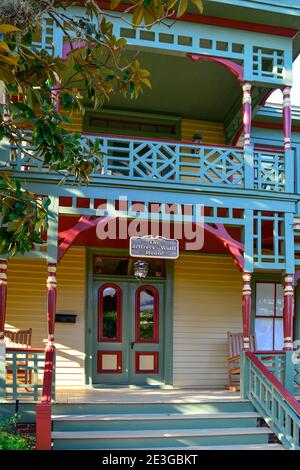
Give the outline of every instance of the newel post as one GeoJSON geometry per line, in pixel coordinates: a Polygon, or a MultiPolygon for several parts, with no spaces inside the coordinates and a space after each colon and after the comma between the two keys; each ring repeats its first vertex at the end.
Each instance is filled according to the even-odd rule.
{"type": "Polygon", "coordinates": [[[47,315],[48,337],[48,342],[46,348],[44,377],[42,397],[42,403],[36,406],[36,450],[51,450],[51,400],[53,377],[53,364],[55,351],[54,340],[55,319],[56,309],[57,290],[56,275],[56,264],[48,264],[47,291],[47,315]]]}
{"type": "Polygon", "coordinates": [[[284,295],[283,318],[284,340],[284,350],[286,351],[293,350],[293,321],[294,299],[293,274],[284,274],[284,295]]]}
{"type": "Polygon", "coordinates": [[[250,332],[251,310],[251,284],[250,286],[251,278],[251,274],[247,272],[243,272],[243,282],[242,303],[242,307],[243,329],[243,350],[246,351],[250,349],[250,332]]]}
{"type": "Polygon", "coordinates": [[[4,339],[4,335],[6,312],[7,290],[7,260],[0,259],[0,398],[5,398],[6,392],[6,366],[5,368],[6,352],[4,339]]]}

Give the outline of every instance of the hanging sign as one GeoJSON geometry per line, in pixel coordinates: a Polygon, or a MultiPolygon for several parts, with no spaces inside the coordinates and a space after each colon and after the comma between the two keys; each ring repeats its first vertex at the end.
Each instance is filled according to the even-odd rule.
{"type": "Polygon", "coordinates": [[[178,240],[161,237],[143,236],[145,237],[130,237],[130,256],[134,257],[147,258],[177,259],[179,256],[179,244],[178,240]]]}

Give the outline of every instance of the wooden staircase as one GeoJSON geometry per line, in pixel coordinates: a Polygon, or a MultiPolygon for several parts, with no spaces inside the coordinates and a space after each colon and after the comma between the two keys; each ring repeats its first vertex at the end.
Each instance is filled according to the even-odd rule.
{"type": "Polygon", "coordinates": [[[52,418],[53,426],[52,437],[54,450],[67,449],[113,450],[121,449],[125,450],[150,449],[163,450],[168,449],[181,450],[185,449],[214,450],[234,449],[239,450],[283,450],[283,445],[275,443],[270,443],[272,432],[266,425],[262,426],[262,420],[249,401],[243,400],[238,401],[189,403],[125,403],[103,404],[54,404],[52,418]]]}

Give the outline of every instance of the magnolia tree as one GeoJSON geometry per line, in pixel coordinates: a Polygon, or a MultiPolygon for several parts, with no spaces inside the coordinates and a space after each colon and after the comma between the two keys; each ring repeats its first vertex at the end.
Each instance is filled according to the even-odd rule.
{"type": "MultiPolygon", "coordinates": [[[[0,146],[8,145],[26,152],[26,139],[30,145],[30,158],[38,160],[41,166],[45,165],[65,178],[70,175],[75,183],[88,183],[90,174],[101,166],[102,153],[98,143],[92,143],[79,134],[68,131],[73,113],[84,113],[84,102],[99,110],[112,94],[118,93],[129,99],[136,99],[146,86],[151,88],[150,72],[142,67],[137,55],[126,51],[126,39],[116,37],[113,33],[112,17],[118,17],[129,25],[124,13],[131,13],[131,27],[150,29],[154,24],[179,17],[187,10],[189,0],[129,0],[122,6],[122,0],[110,0],[110,10],[103,10],[101,1],[89,0],[84,2],[68,0],[0,0],[0,146]],[[54,25],[62,30],[65,39],[69,44],[70,52],[65,59],[55,56],[53,46],[51,51],[35,47],[33,43],[34,36],[40,29],[45,15],[53,21],[54,25]],[[85,10],[81,18],[72,15],[71,7],[79,4],[85,10]]],[[[32,194],[10,175],[7,167],[3,164],[0,175],[0,254],[13,255],[18,252],[23,253],[31,250],[34,244],[43,243],[42,234],[47,228],[47,217],[49,198],[32,194]]],[[[202,0],[191,0],[201,13],[202,0]]]]}

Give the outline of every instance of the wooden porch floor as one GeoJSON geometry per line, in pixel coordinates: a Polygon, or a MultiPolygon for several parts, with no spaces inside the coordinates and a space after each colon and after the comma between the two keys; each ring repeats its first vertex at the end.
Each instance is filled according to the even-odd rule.
{"type": "Polygon", "coordinates": [[[214,402],[219,401],[233,401],[240,400],[240,396],[239,392],[234,392],[226,390],[210,390],[188,389],[153,389],[125,388],[100,388],[60,389],[56,391],[56,403],[138,403],[186,403],[205,402],[210,401],[214,402]]]}

